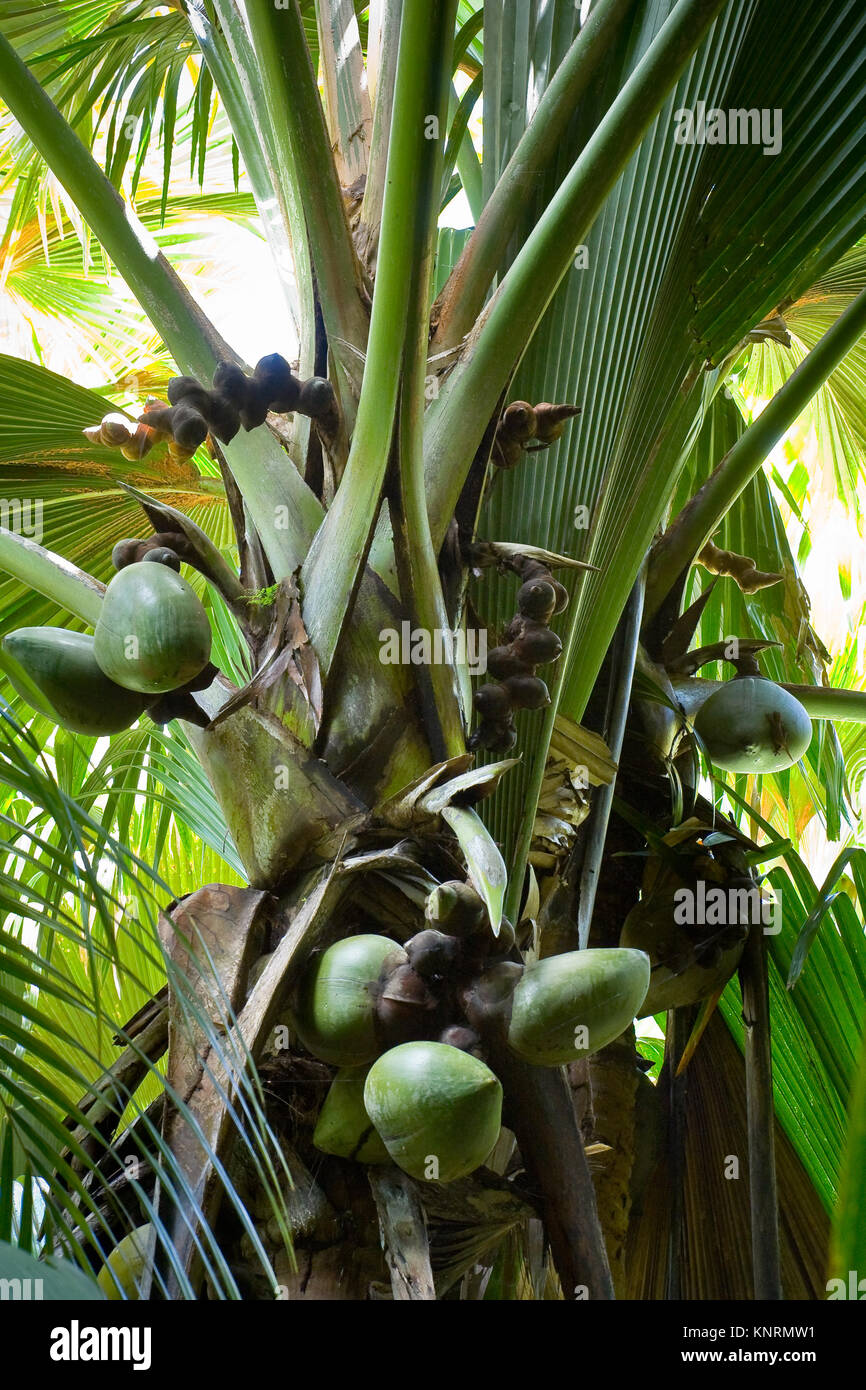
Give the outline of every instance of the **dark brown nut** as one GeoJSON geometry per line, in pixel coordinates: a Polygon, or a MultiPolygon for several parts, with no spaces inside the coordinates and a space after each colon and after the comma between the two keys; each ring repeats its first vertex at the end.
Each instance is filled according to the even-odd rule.
{"type": "Polygon", "coordinates": [[[336,395],[331,384],[326,378],[312,377],[301,385],[298,398],[297,408],[300,412],[309,416],[314,419],[326,417],[336,411],[337,407],[336,395]]]}
{"type": "Polygon", "coordinates": [[[383,1038],[389,1046],[405,1041],[419,1039],[429,1035],[432,1017],[437,1006],[437,1001],[420,975],[408,963],[397,967],[388,978],[376,1002],[376,1015],[383,1038]]]}
{"type": "Polygon", "coordinates": [[[113,568],[119,570],[136,561],[138,548],[141,543],[140,538],[127,538],[120,541],[114,546],[111,557],[113,568]]]}
{"type": "Polygon", "coordinates": [[[517,442],[525,442],[534,437],[536,428],[536,418],[535,411],[531,404],[525,401],[519,400],[511,403],[504,412],[501,418],[499,428],[503,435],[517,442]]]}
{"type": "Polygon", "coordinates": [[[525,622],[520,635],[514,642],[514,649],[519,658],[526,663],[533,666],[550,662],[558,658],[562,650],[561,639],[544,624],[533,622],[525,622]]]}
{"type": "Polygon", "coordinates": [[[245,431],[249,432],[263,424],[267,416],[269,405],[267,388],[253,378],[248,383],[248,388],[246,400],[243,406],[239,408],[240,421],[245,431]]]}
{"type": "Polygon", "coordinates": [[[207,421],[195,407],[185,401],[172,408],[171,433],[176,443],[186,450],[193,451],[203,443],[208,433],[207,421]]]}
{"type": "Polygon", "coordinates": [[[169,380],[167,387],[167,395],[171,405],[178,405],[183,401],[191,405],[206,419],[208,418],[210,397],[209,393],[195,378],[187,376],[179,376],[169,380]]]}
{"type": "Polygon", "coordinates": [[[208,420],[212,434],[222,443],[229,443],[237,434],[241,426],[240,415],[238,409],[227,397],[220,393],[214,392],[210,397],[208,420]]]}
{"type": "Polygon", "coordinates": [[[516,743],[517,735],[513,720],[509,720],[502,722],[495,722],[484,720],[469,740],[469,745],[471,749],[483,748],[492,752],[508,752],[516,743]]]}
{"type": "Polygon", "coordinates": [[[142,417],[142,421],[150,428],[157,430],[166,435],[172,436],[173,432],[174,413],[175,407],[158,404],[149,404],[142,417]]]}
{"type": "Polygon", "coordinates": [[[243,408],[246,402],[249,388],[249,381],[242,369],[236,363],[228,362],[220,362],[216,368],[213,379],[213,390],[227,399],[239,410],[243,408]]]}
{"type": "Polygon", "coordinates": [[[179,573],[181,561],[176,552],[169,547],[157,546],[148,550],[141,558],[146,561],[163,564],[179,573]]]}
{"type": "Polygon", "coordinates": [[[509,961],[498,961],[489,965],[473,981],[460,992],[460,1004],[469,1022],[481,1032],[498,1018],[507,1018],[511,1005],[513,992],[522,976],[524,965],[509,961]]]}
{"type": "Polygon", "coordinates": [[[405,943],[405,950],[409,959],[409,963],[418,975],[426,980],[445,975],[454,969],[460,958],[460,943],[455,936],[430,928],[418,933],[405,943]]]}
{"type": "Polygon", "coordinates": [[[561,613],[567,608],[570,598],[568,591],[564,585],[557,580],[551,579],[550,582],[555,592],[556,598],[556,605],[554,609],[554,615],[561,613]]]}
{"type": "Polygon", "coordinates": [[[505,683],[512,704],[520,708],[531,709],[543,708],[551,703],[548,689],[544,681],[533,675],[522,675],[509,678],[505,683]]]}
{"type": "Polygon", "coordinates": [[[507,691],[501,684],[487,683],[477,689],[473,698],[473,702],[476,709],[483,718],[491,721],[506,719],[509,713],[511,704],[507,691]]]}
{"type": "Polygon", "coordinates": [[[288,363],[279,353],[273,353],[262,358],[257,362],[254,372],[254,380],[258,382],[267,396],[270,409],[278,413],[285,413],[295,409],[300,395],[301,384],[293,375],[288,363]]]}
{"type": "Polygon", "coordinates": [[[478,1033],[473,1029],[462,1025],[452,1024],[445,1028],[439,1036],[438,1041],[457,1048],[463,1051],[475,1053],[480,1049],[481,1041],[478,1033]]]}
{"type": "Polygon", "coordinates": [[[541,622],[547,622],[554,614],[556,603],[556,592],[551,582],[545,579],[533,579],[524,583],[519,590],[517,596],[518,611],[522,615],[541,622]]]}
{"type": "Polygon", "coordinates": [[[502,681],[512,676],[531,674],[531,669],[517,657],[511,645],[494,647],[487,655],[487,672],[498,681],[502,681]]]}

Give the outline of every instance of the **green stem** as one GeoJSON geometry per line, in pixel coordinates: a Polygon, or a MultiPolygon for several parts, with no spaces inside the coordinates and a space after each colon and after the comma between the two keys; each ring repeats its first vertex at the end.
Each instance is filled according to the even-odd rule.
{"type": "Polygon", "coordinates": [[[105,586],[64,558],[17,534],[0,528],[0,567],[29,588],[38,591],[93,628],[99,619],[105,586]]]}
{"type": "Polygon", "coordinates": [[[841,722],[849,721],[866,723],[866,691],[817,686],[783,683],[783,687],[798,699],[812,719],[825,719],[841,722]]]}
{"type": "Polygon", "coordinates": [[[525,212],[527,190],[533,190],[539,177],[554,163],[562,137],[579,101],[609,51],[634,0],[603,0],[594,8],[547,87],[537,109],[484,208],[468,244],[440,294],[433,317],[439,321],[432,348],[433,352],[457,345],[473,326],[497,272],[501,269],[508,243],[525,212]]]}
{"type": "MultiPolygon", "coordinates": [[[[474,224],[478,223],[484,206],[483,183],[481,164],[468,130],[464,130],[457,152],[456,165],[471,212],[474,224]]],[[[481,6],[463,25],[455,37],[451,66],[453,76],[463,61],[474,39],[483,27],[484,13],[481,6]]],[[[449,97],[449,122],[451,122],[460,103],[452,80],[449,97]]],[[[472,77],[479,76],[480,69],[472,77]]]]}
{"type": "MultiPolygon", "coordinates": [[[[478,223],[484,208],[481,164],[468,129],[463,132],[457,152],[456,165],[470,209],[474,223],[478,223]]],[[[456,92],[452,84],[449,105],[449,120],[453,116],[459,104],[456,92]]]]}
{"type": "Polygon", "coordinates": [[[583,241],[650,122],[655,117],[725,0],[680,0],[600,123],[514,261],[487,310],[483,326],[427,413],[426,472],[434,543],[441,544],[471,462],[501,394],[573,260],[575,247],[583,241]]]}
{"type": "MultiPolygon", "coordinates": [[[[445,152],[442,176],[440,203],[443,203],[448,193],[455,168],[459,166],[464,145],[468,138],[468,123],[473,109],[481,94],[482,88],[482,75],[480,72],[467,89],[452,111],[449,101],[448,116],[448,126],[449,134],[445,152]]],[[[481,173],[477,158],[469,140],[469,144],[475,162],[477,177],[474,191],[477,195],[480,189],[481,173]]],[[[453,85],[449,84],[451,94],[455,93],[453,85]]],[[[472,167],[468,165],[471,177],[472,167]]]]}
{"type": "Polygon", "coordinates": [[[316,282],[329,344],[348,381],[354,381],[359,373],[357,353],[365,351],[368,327],[367,317],[362,301],[360,271],[350,235],[323,111],[297,2],[293,0],[284,9],[258,0],[246,5],[246,15],[258,66],[258,80],[266,93],[278,163],[291,180],[306,217],[310,243],[314,249],[316,282]]]}
{"type": "Polygon", "coordinates": [[[678,576],[702,548],[740,494],[760,469],[767,457],[866,330],[866,290],[863,290],[807,355],[761,413],[744,432],[717,466],[712,475],[683,509],[661,539],[653,553],[647,589],[646,619],[655,613],[678,576]]]}
{"type": "Polygon", "coordinates": [[[404,0],[384,0],[382,18],[382,31],[373,114],[373,125],[366,183],[356,238],[360,254],[371,271],[375,268],[380,232],[387,166],[388,147],[395,89],[400,26],[404,0]]]}
{"type": "MultiPolygon", "coordinates": [[[[612,760],[619,766],[625,736],[640,638],[645,576],[645,567],[639,575],[623,614],[614,657],[613,671],[616,682],[604,735],[612,760]]],[[[580,950],[588,947],[597,889],[600,881],[604,848],[607,841],[609,820],[616,786],[615,778],[598,788],[593,796],[579,886],[578,913],[578,942],[580,950]]],[[[535,804],[540,796],[545,767],[543,762],[539,769],[532,769],[538,781],[535,804]]]]}
{"type": "MultiPolygon", "coordinates": [[[[443,140],[425,141],[427,155],[416,205],[415,245],[421,249],[412,279],[398,422],[399,502],[405,545],[398,545],[401,595],[418,628],[433,633],[450,629],[429,523],[424,478],[423,439],[428,342],[428,314],[435,261],[443,140]]],[[[465,736],[454,663],[431,661],[428,670],[419,670],[419,677],[430,690],[428,734],[435,759],[443,759],[465,753],[465,736]]],[[[450,82],[444,65],[432,70],[426,109],[437,116],[440,130],[444,130],[450,82]]],[[[435,51],[445,53],[454,28],[458,0],[448,0],[442,5],[435,51]]]]}
{"type": "Polygon", "coordinates": [[[415,240],[415,218],[423,171],[432,156],[424,128],[429,114],[429,73],[442,64],[441,42],[438,50],[442,13],[451,0],[432,0],[425,5],[407,5],[403,12],[379,257],[363,382],[355,428],[345,472],[333,504],[315,538],[302,572],[305,622],[323,673],[327,676],[362,573],[379,508],[395,418],[412,283],[420,257],[415,240]]]}

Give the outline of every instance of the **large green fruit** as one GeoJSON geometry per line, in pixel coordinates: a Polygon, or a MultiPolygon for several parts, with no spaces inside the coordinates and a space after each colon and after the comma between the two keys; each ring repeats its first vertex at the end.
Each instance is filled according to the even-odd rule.
{"type": "Polygon", "coordinates": [[[650,961],[643,951],[616,947],[583,950],[552,956],[529,965],[514,990],[512,1012],[507,1038],[512,1050],[531,1064],[551,1066],[566,1064],[595,1052],[620,1035],[636,1016],[646,994],[650,978],[650,961]]]}
{"type": "Polygon", "coordinates": [[[186,581],[166,566],[142,561],[126,566],[109,583],[104,597],[101,615],[95,629],[95,656],[106,675],[126,688],[151,694],[168,692],[186,684],[202,671],[210,657],[211,631],[206,612],[194,591],[186,581]]]}
{"type": "Polygon", "coordinates": [[[709,697],[700,708],[694,720],[694,729],[704,744],[707,755],[717,767],[732,772],[758,774],[774,772],[791,767],[805,754],[812,737],[812,722],[805,709],[795,697],[768,679],[752,676],[734,678],[709,697]]]}
{"type": "Polygon", "coordinates": [[[10,633],[3,639],[4,667],[11,684],[19,695],[38,712],[69,731],[92,736],[108,735],[129,727],[141,715],[149,701],[139,693],[124,689],[106,676],[96,660],[93,637],[56,627],[26,627],[10,633]]]}
{"type": "Polygon", "coordinates": [[[374,1064],[368,1073],[364,1094],[365,1107],[394,1162],[416,1180],[449,1182],[469,1174],[482,1164],[496,1143],[501,1125],[502,1087],[494,1074],[479,1058],[440,1042],[413,1041],[388,1050],[374,1064]]]}
{"type": "Polygon", "coordinates": [[[109,1300],[137,1300],[140,1295],[138,1283],[143,1273],[148,1259],[152,1257],[155,1244],[155,1230],[150,1222],[129,1233],[119,1242],[98,1274],[97,1281],[109,1300]],[[115,1279],[120,1282],[123,1292],[118,1289],[115,1279]]]}
{"type": "Polygon", "coordinates": [[[406,953],[391,939],[371,933],[344,938],[337,942],[311,963],[302,978],[294,1019],[296,1030],[307,1049],[323,1061],[339,1066],[361,1065],[372,1061],[380,1050],[376,1027],[376,988],[386,960],[395,966],[406,962],[406,953]]]}
{"type": "Polygon", "coordinates": [[[389,1162],[389,1155],[364,1106],[364,1087],[368,1071],[367,1067],[341,1068],[333,1081],[323,1103],[313,1135],[313,1143],[322,1152],[368,1164],[389,1162]]]}

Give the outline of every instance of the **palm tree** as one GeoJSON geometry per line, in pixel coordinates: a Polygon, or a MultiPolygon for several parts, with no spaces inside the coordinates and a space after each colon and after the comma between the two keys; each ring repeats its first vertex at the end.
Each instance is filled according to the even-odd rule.
{"type": "Polygon", "coordinates": [[[4,103],[5,278],[23,322],[72,320],[105,373],[93,390],[18,357],[2,357],[4,634],[38,624],[97,634],[97,655],[121,581],[175,594],[173,611],[208,615],[210,650],[103,742],[62,728],[5,644],[10,704],[5,735],[0,1229],[11,1272],[38,1267],[68,1291],[118,1247],[112,1293],[182,1297],[817,1297],[863,1254],[863,1019],[866,862],[852,837],[819,888],[796,848],[812,816],[840,840],[866,707],[852,645],[832,685],[780,509],[801,509],[810,478],[766,462],[809,409],[818,461],[854,515],[863,470],[866,182],[862,157],[863,15],[855,0],[818,0],[784,25],[770,0],[573,1],[317,0],[86,4],[8,4],[0,21],[0,95],[4,103]],[[437,1037],[504,1093],[500,1138],[444,1115],[486,1162],[445,1183],[410,1160],[376,1111],[392,1162],[364,1163],[312,1140],[340,1058],[318,1055],[307,1003],[325,950],[362,933],[411,946],[377,996],[377,1051],[437,1037]],[[191,216],[253,224],[257,210],[285,298],[285,342],[263,342],[254,372],[218,331],[175,267],[191,216]],[[586,947],[610,952],[599,980],[606,1046],[555,1048],[523,986],[550,960],[571,979],[586,947]],[[703,885],[761,891],[779,892],[779,921],[727,920],[724,931],[674,931],[674,894],[703,885]],[[724,779],[724,739],[750,740],[719,708],[747,689],[763,710],[758,761],[724,779]],[[207,159],[242,164],[250,191],[178,192],[175,145],[204,181],[207,159]],[[654,983],[617,1018],[610,981],[624,947],[649,953],[654,983]],[[461,961],[456,975],[419,965],[424,914],[461,961]],[[665,1043],[636,1037],[630,1019],[654,999],[665,1043]],[[459,193],[475,224],[464,232],[438,225],[459,193]],[[165,159],[161,190],[142,171],[159,130],[165,159]],[[501,651],[474,689],[480,640],[501,651]],[[469,134],[477,100],[483,100],[483,159],[469,134]],[[25,533],[35,498],[45,535],[25,533]],[[194,597],[169,575],[182,562],[194,597]]]}

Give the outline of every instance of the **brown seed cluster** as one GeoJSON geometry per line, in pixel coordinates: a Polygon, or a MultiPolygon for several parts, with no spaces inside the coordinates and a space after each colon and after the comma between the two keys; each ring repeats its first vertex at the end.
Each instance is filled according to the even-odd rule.
{"type": "Polygon", "coordinates": [[[535,452],[547,448],[562,435],[566,421],[580,413],[580,407],[567,404],[557,404],[542,402],[534,406],[525,401],[514,401],[504,411],[496,430],[492,453],[492,461],[497,467],[508,470],[520,463],[525,452],[535,452]]]}
{"type": "Polygon", "coordinates": [[[260,359],[250,377],[234,362],[221,362],[214,373],[213,386],[210,392],[194,378],[185,376],[173,378],[168,385],[169,408],[147,411],[148,423],[170,435],[183,447],[198,447],[210,432],[222,443],[229,443],[242,427],[248,432],[264,423],[269,410],[282,413],[302,408],[302,394],[311,383],[302,384],[293,374],[287,361],[279,354],[274,353],[260,359]]]}
{"type": "Polygon", "coordinates": [[[441,883],[428,897],[425,909],[426,927],[407,941],[396,966],[387,967],[376,992],[376,1022],[383,1051],[406,1041],[437,1040],[482,1057],[484,1050],[480,1031],[492,1007],[486,996],[485,982],[497,976],[504,965],[518,977],[522,967],[503,960],[514,946],[514,931],[505,919],[497,939],[492,935],[484,902],[470,884],[457,880],[441,883]]]}
{"type": "Polygon", "coordinates": [[[568,594],[564,586],[554,579],[546,565],[539,560],[523,559],[521,566],[522,584],[517,596],[518,611],[505,631],[504,643],[488,652],[487,671],[495,680],[479,686],[474,695],[474,705],[482,720],[468,741],[471,749],[483,748],[492,751],[508,751],[517,740],[512,710],[517,708],[540,709],[551,702],[547,686],[535,673],[536,667],[557,660],[562,650],[561,640],[549,627],[550,620],[567,606],[568,594]]]}
{"type": "Polygon", "coordinates": [[[263,424],[269,411],[277,413],[298,412],[317,420],[330,421],[339,413],[334,389],[325,378],[313,377],[302,383],[294,376],[287,361],[276,352],[260,359],[250,377],[234,362],[218,363],[210,391],[193,377],[181,376],[170,379],[167,389],[169,404],[152,397],[146,402],[144,413],[136,424],[117,412],[106,416],[100,424],[83,431],[91,441],[120,448],[126,458],[141,459],[157,441],[169,440],[169,454],[177,463],[189,458],[210,434],[223,444],[231,442],[242,426],[247,432],[263,424]]]}

